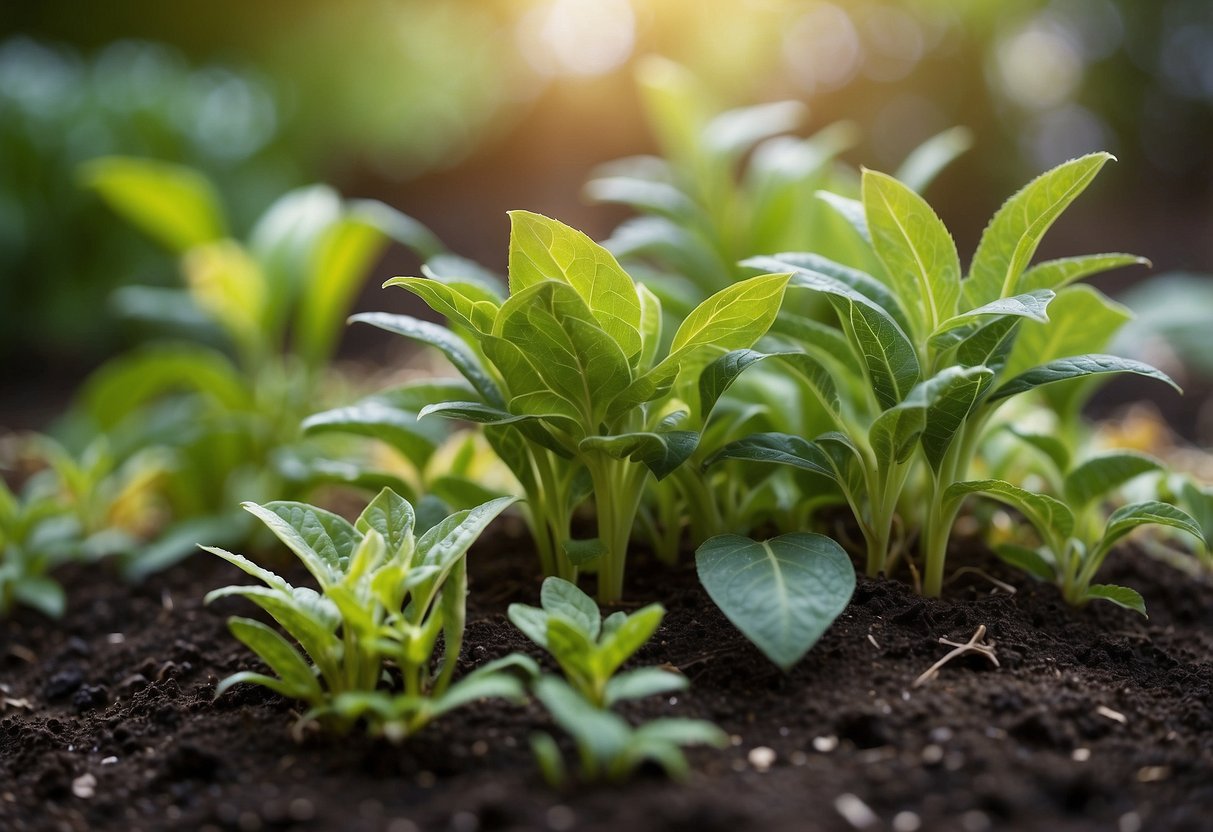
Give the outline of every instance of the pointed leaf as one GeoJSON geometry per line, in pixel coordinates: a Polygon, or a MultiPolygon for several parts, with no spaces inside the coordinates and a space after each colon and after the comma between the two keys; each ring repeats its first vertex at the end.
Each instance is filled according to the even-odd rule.
{"type": "Polygon", "coordinates": [[[323,587],[337,581],[345,569],[356,542],[361,536],[348,521],[337,515],[304,503],[279,501],[260,506],[251,502],[241,503],[244,509],[258,518],[286,545],[294,552],[323,587]]]}
{"type": "Polygon", "coordinates": [[[1130,452],[1113,452],[1099,455],[1083,462],[1066,475],[1064,485],[1065,497],[1074,509],[1080,510],[1088,504],[1116,489],[1133,479],[1145,473],[1163,471],[1163,466],[1159,461],[1146,455],[1130,452]]]}
{"type": "Polygon", "coordinates": [[[386,487],[362,511],[355,524],[355,529],[364,534],[372,530],[376,531],[385,541],[388,559],[393,559],[402,551],[411,552],[415,519],[413,507],[402,497],[386,487]]]}
{"type": "Polygon", "coordinates": [[[1016,293],[1021,276],[1030,263],[1042,238],[1053,223],[1089,184],[1112,156],[1102,152],[1087,155],[1067,162],[1039,176],[1006,201],[984,231],[973,259],[965,289],[966,301],[975,306],[1016,293]]]}
{"type": "Polygon", "coordinates": [[[710,597],[736,627],[772,661],[786,671],[798,662],[848,604],[855,587],[855,573],[849,558],[838,544],[822,535],[790,533],[761,543],[734,535],[716,536],[700,546],[695,555],[699,577],[710,597]]]}
{"type": "Polygon", "coordinates": [[[560,615],[584,632],[590,640],[597,640],[601,629],[601,616],[597,604],[586,594],[573,584],[557,577],[552,576],[545,579],[541,589],[541,606],[548,615],[560,615]]]}
{"type": "Polygon", "coordinates": [[[1060,551],[1065,541],[1074,533],[1074,516],[1068,507],[1057,499],[1025,490],[1004,481],[992,479],[954,483],[945,490],[943,500],[945,505],[954,505],[969,494],[979,493],[1009,505],[1024,515],[1053,550],[1060,551]]]}
{"type": "Polygon", "coordinates": [[[1059,359],[1027,371],[1009,380],[994,391],[989,398],[991,402],[1000,400],[1037,387],[1065,380],[1099,374],[1118,373],[1130,373],[1163,381],[1177,391],[1182,392],[1178,386],[1166,373],[1141,362],[1109,355],[1089,354],[1059,359]]]}
{"type": "Polygon", "coordinates": [[[605,690],[605,707],[610,708],[622,701],[637,699],[677,692],[686,689],[689,684],[685,676],[657,667],[645,667],[616,675],[608,681],[605,690]]]}
{"type": "Polygon", "coordinates": [[[972,146],[973,140],[972,132],[968,128],[957,126],[943,131],[929,138],[913,150],[902,163],[895,174],[895,178],[917,193],[923,193],[929,185],[948,165],[972,146]]]}
{"type": "Polygon", "coordinates": [[[396,277],[382,284],[385,288],[391,286],[401,286],[419,297],[432,309],[445,317],[450,321],[476,332],[486,333],[491,331],[497,310],[493,303],[482,298],[475,298],[470,296],[455,285],[436,280],[414,277],[396,277]]]}
{"type": "Polygon", "coordinates": [[[688,315],[675,333],[667,361],[702,346],[710,346],[722,352],[750,347],[769,329],[779,310],[790,275],[785,273],[762,275],[740,281],[714,294],[698,306],[688,315]]]}
{"type": "Polygon", "coordinates": [[[1149,524],[1160,525],[1178,529],[1191,535],[1200,541],[1204,541],[1203,533],[1198,523],[1186,512],[1175,506],[1155,500],[1148,500],[1124,506],[1116,510],[1109,517],[1104,536],[1099,545],[1098,552],[1107,551],[1117,541],[1139,526],[1149,524]]]}
{"type": "Polygon", "coordinates": [[[1002,544],[995,547],[995,552],[1000,559],[1012,567],[1019,569],[1040,580],[1047,581],[1053,581],[1057,578],[1055,566],[1036,550],[1014,544],[1002,544]]]}
{"type": "Polygon", "coordinates": [[[665,610],[661,604],[655,602],[631,614],[609,633],[604,633],[600,641],[599,651],[593,656],[593,664],[599,678],[608,678],[653,636],[665,615],[665,610]]]}
{"type": "Polygon", "coordinates": [[[1131,265],[1152,265],[1148,259],[1133,255],[1117,253],[1079,256],[1046,261],[1030,268],[1020,277],[1016,288],[1017,292],[1030,292],[1040,289],[1051,289],[1056,291],[1086,277],[1106,271],[1131,265]]]}
{"type": "Polygon", "coordinates": [[[270,667],[286,685],[290,696],[310,701],[322,695],[320,684],[310,666],[289,643],[278,632],[258,621],[245,618],[233,617],[228,620],[228,627],[236,638],[256,653],[260,659],[270,667]]]}
{"type": "Polygon", "coordinates": [[[821,190],[816,193],[817,197],[825,202],[849,224],[863,240],[870,244],[872,243],[872,237],[865,214],[863,205],[860,201],[827,191],[821,190]]]}
{"type": "Polygon", "coordinates": [[[1087,599],[1105,600],[1122,607],[1148,617],[1144,598],[1135,590],[1123,586],[1103,584],[1093,584],[1087,588],[1085,595],[1087,599]]]}
{"type": "Polygon", "coordinates": [[[588,436],[579,443],[580,451],[597,450],[617,459],[625,459],[644,464],[661,481],[686,461],[696,450],[699,440],[699,433],[694,431],[668,431],[664,432],[638,432],[619,434],[612,436],[588,436]]]}

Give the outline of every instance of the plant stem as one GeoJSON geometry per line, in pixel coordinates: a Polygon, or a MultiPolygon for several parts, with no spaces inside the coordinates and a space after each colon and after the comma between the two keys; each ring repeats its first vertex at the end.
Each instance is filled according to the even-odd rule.
{"type": "Polygon", "coordinates": [[[598,601],[604,604],[617,603],[622,597],[624,574],[629,541],[641,498],[647,469],[629,461],[616,459],[595,450],[587,455],[586,463],[593,482],[595,506],[597,511],[598,536],[605,549],[598,571],[598,601]]]}

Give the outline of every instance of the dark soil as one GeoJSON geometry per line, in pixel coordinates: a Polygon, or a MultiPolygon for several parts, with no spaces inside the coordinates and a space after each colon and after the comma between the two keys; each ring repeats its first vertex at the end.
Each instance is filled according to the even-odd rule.
{"type": "MultiPolygon", "coordinates": [[[[67,573],[71,614],[57,625],[24,611],[5,625],[0,642],[0,677],[7,706],[0,715],[0,830],[455,830],[797,830],[1207,830],[1213,827],[1213,588],[1127,550],[1111,561],[1107,578],[1140,588],[1153,615],[1150,620],[1105,604],[1071,611],[1054,590],[989,567],[1020,590],[1011,597],[971,574],[950,586],[945,600],[922,600],[900,582],[861,579],[853,603],[793,674],[780,674],[731,628],[702,592],[690,566],[672,572],[641,561],[630,576],[634,600],[664,599],[670,614],[639,660],[676,666],[693,682],[688,693],[634,706],[626,715],[636,719],[661,713],[711,718],[733,735],[732,748],[691,752],[694,773],[687,784],[671,784],[649,773],[627,787],[593,787],[555,793],[543,785],[529,756],[527,735],[548,723],[539,708],[488,702],[454,714],[399,747],[362,737],[289,739],[293,706],[263,689],[241,686],[214,700],[215,682],[250,663],[249,655],[225,632],[224,617],[248,606],[234,599],[203,608],[204,591],[246,577],[215,559],[198,558],[139,587],[127,588],[94,567],[67,573]],[[915,678],[949,650],[938,638],[966,641],[984,623],[996,645],[1000,668],[977,656],[951,662],[928,686],[912,688],[915,678]],[[763,770],[753,749],[773,749],[774,764],[763,770]]],[[[536,652],[507,625],[503,611],[511,600],[536,601],[538,584],[525,543],[510,530],[473,550],[473,586],[466,658],[469,666],[516,649],[536,652]]]]}

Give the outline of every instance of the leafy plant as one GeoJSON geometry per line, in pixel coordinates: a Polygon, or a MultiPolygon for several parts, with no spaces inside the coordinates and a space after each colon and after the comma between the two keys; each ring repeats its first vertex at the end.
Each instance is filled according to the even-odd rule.
{"type": "Polygon", "coordinates": [[[52,569],[72,559],[79,541],[79,527],[70,510],[57,491],[48,491],[32,482],[21,494],[15,494],[0,478],[0,617],[7,616],[16,604],[28,606],[52,618],[59,618],[65,610],[66,600],[62,587],[49,574],[52,569]]]}
{"type": "MultiPolygon", "coordinates": [[[[883,269],[875,276],[808,253],[751,258],[746,264],[758,270],[794,270],[792,285],[827,296],[838,318],[836,327],[806,329],[798,343],[817,370],[806,374],[831,428],[813,439],[781,432],[763,432],[725,446],[710,460],[739,459],[789,465],[810,472],[851,509],[865,542],[869,575],[890,570],[920,532],[925,594],[940,593],[951,529],[960,504],[953,486],[967,480],[986,426],[1003,403],[1021,393],[1111,373],[1134,373],[1174,384],[1165,374],[1143,363],[1085,351],[1092,339],[1106,340],[1110,333],[1091,324],[1116,312],[1093,288],[1068,286],[1077,279],[1110,268],[1143,261],[1130,255],[1106,254],[1030,264],[1043,234],[1111,157],[1101,152],[1067,162],[1032,181],[1002,206],[985,230],[964,281],[954,243],[943,224],[922,198],[892,177],[868,170],[863,175],[861,203],[830,200],[853,224],[858,235],[869,241],[883,269]]],[[[1049,403],[1060,411],[1064,400],[1049,403]]]]}
{"type": "Polygon", "coordinates": [[[574,690],[596,708],[610,708],[620,701],[682,690],[687,684],[684,676],[659,668],[644,668],[616,675],[618,669],[656,633],[666,611],[660,604],[651,604],[631,614],[617,611],[603,619],[596,603],[572,583],[556,577],[548,577],[541,588],[541,608],[511,603],[508,612],[510,621],[532,641],[552,655],[574,690]]]}
{"type": "MultiPolygon", "coordinates": [[[[681,747],[693,745],[707,745],[722,747],[727,744],[727,735],[708,721],[680,718],[666,718],[654,720],[635,728],[617,714],[594,706],[563,680],[553,676],[543,676],[533,684],[534,693],[547,709],[556,723],[573,738],[577,749],[581,779],[588,781],[603,780],[618,782],[625,780],[644,763],[653,762],[675,779],[685,778],[689,768],[681,747]]],[[[569,781],[569,775],[559,748],[550,735],[540,732],[531,736],[532,750],[546,780],[554,787],[562,787],[569,781]]]]}
{"type": "MultiPolygon", "coordinates": [[[[696,744],[723,745],[727,739],[718,727],[701,720],[665,718],[634,728],[610,709],[620,702],[679,691],[688,687],[683,675],[657,667],[645,667],[617,674],[618,669],[653,636],[666,613],[656,602],[629,615],[619,610],[603,619],[597,604],[574,584],[556,577],[548,577],[541,588],[541,607],[512,604],[508,612],[510,622],[555,659],[565,677],[541,676],[533,686],[534,693],[548,710],[555,722],[575,740],[583,779],[622,781],[646,760],[657,763],[672,777],[684,777],[688,767],[680,746],[696,744]]],[[[531,737],[532,748],[547,781],[558,788],[569,780],[560,750],[549,734],[539,732],[531,737]]]]}
{"type": "Polygon", "coordinates": [[[92,161],[82,169],[84,180],[118,212],[181,259],[185,289],[127,286],[116,295],[116,305],[128,316],[173,334],[169,339],[145,345],[102,366],[83,386],[68,433],[75,437],[106,433],[119,459],[153,446],[169,457],[161,489],[175,522],[153,551],[132,560],[132,569],[141,575],[187,554],[198,534],[235,543],[253,528],[227,508],[240,500],[299,494],[318,482],[345,482],[373,489],[400,483],[386,476],[330,462],[320,443],[301,441],[299,423],[331,394],[336,382],[326,371],[346,312],[363,278],[389,239],[397,239],[428,255],[441,253],[441,243],[412,220],[377,202],[341,200],[331,189],[317,185],[286,194],[265,212],[244,244],[233,239],[213,185],[193,170],[152,160],[112,157],[92,161]]]}
{"type": "Polygon", "coordinates": [[[711,380],[715,358],[752,345],[771,326],[782,299],[788,274],[761,275],[727,287],[697,306],[679,326],[667,350],[661,349],[661,306],[655,295],[623,271],[611,254],[581,233],[537,213],[511,212],[510,297],[502,303],[482,288],[461,281],[404,277],[387,282],[412,291],[452,322],[450,330],[405,316],[369,313],[352,318],[438,347],[471,385],[466,398],[431,403],[420,411],[485,424],[488,440],[516,477],[527,497],[527,511],[545,572],[573,579],[579,566],[596,562],[599,598],[606,603],[622,596],[626,552],[648,475],[664,478],[680,466],[697,447],[701,428],[713,406],[724,386],[711,380]],[[572,511],[591,496],[598,524],[597,539],[573,541],[569,532],[572,511]]]}
{"type": "Polygon", "coordinates": [[[247,597],[273,618],[298,645],[299,649],[270,626],[251,618],[233,617],[228,620],[233,635],[257,654],[273,674],[244,670],[221,681],[216,695],[239,683],[259,684],[310,706],[300,723],[315,719],[334,731],[344,731],[363,718],[372,732],[397,740],[410,736],[434,718],[471,701],[490,696],[520,698],[524,685],[510,670],[532,675],[538,670],[526,656],[511,656],[484,666],[455,682],[454,676],[464,636],[467,592],[466,552],[482,531],[514,498],[500,498],[449,517],[417,536],[413,506],[389,489],[383,489],[352,524],[337,515],[299,502],[244,503],[245,507],[299,558],[319,588],[296,587],[245,557],[218,548],[202,547],[263,582],[264,586],[230,586],[209,592],[206,603],[228,596],[247,597]],[[444,638],[439,662],[434,656],[439,635],[444,638]],[[391,689],[383,688],[385,678],[393,681],[391,689]]]}

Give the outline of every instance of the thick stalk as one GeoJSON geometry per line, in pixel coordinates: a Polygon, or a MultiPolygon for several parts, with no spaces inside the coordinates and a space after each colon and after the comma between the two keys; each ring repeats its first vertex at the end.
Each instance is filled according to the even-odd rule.
{"type": "Polygon", "coordinates": [[[930,496],[924,522],[924,550],[925,570],[923,593],[929,597],[937,597],[941,594],[949,540],[955,520],[961,506],[961,500],[955,500],[945,507],[942,494],[951,484],[967,479],[969,466],[988,414],[974,418],[960,428],[944,456],[938,471],[932,473],[930,484],[930,496]]]}
{"type": "Polygon", "coordinates": [[[598,571],[598,600],[604,604],[617,603],[622,597],[626,558],[632,530],[642,494],[647,469],[626,460],[619,460],[595,451],[588,455],[586,461],[593,483],[595,506],[597,512],[598,536],[605,550],[598,571]]]}

